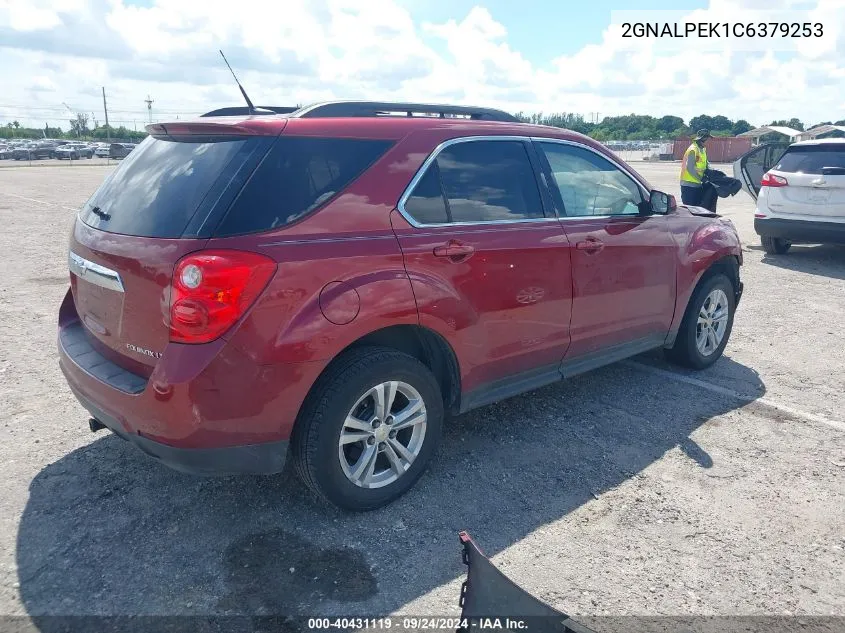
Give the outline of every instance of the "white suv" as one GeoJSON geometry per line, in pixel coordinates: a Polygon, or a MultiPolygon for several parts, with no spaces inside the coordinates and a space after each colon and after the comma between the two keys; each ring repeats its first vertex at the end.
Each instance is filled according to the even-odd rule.
{"type": "Polygon", "coordinates": [[[780,143],[761,146],[744,155],[734,165],[735,176],[741,180],[744,188],[757,202],[754,223],[755,230],[761,237],[762,246],[767,253],[782,254],[787,252],[792,243],[845,243],[845,138],[803,141],[786,146],[780,143]]]}

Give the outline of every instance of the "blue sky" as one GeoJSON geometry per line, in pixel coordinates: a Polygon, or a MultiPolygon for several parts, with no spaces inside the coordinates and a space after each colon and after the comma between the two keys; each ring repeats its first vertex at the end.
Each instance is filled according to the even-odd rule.
{"type": "MultiPolygon", "coordinates": [[[[609,26],[611,11],[629,9],[631,2],[600,0],[574,3],[561,1],[549,2],[518,2],[514,0],[493,0],[482,2],[475,0],[399,0],[417,20],[439,23],[467,13],[475,6],[482,5],[488,9],[493,17],[506,27],[510,44],[525,55],[528,60],[540,66],[561,55],[574,53],[587,44],[601,42],[601,32],[609,26]]],[[[706,1],[694,1],[638,0],[635,7],[640,10],[691,10],[708,6],[706,1]]],[[[436,40],[432,40],[432,45],[437,46],[436,40]]]]}

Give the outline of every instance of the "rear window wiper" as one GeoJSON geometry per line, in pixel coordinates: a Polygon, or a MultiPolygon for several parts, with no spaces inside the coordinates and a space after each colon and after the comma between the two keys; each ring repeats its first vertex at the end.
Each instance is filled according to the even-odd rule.
{"type": "Polygon", "coordinates": [[[104,220],[109,220],[111,217],[109,213],[103,212],[99,206],[94,206],[90,211],[99,217],[104,220]]]}

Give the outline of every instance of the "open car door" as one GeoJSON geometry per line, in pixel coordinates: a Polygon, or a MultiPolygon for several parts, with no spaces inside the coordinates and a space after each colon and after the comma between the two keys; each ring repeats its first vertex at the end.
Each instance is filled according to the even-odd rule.
{"type": "Polygon", "coordinates": [[[774,142],[760,145],[753,148],[734,162],[733,167],[734,177],[742,183],[742,187],[756,202],[762,177],[770,168],[774,167],[789,146],[789,142],[774,142]]]}

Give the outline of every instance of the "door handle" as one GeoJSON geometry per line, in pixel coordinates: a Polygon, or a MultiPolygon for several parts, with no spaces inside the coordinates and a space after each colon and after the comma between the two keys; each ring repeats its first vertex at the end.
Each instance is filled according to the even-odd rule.
{"type": "Polygon", "coordinates": [[[471,245],[461,243],[454,240],[451,240],[445,244],[435,247],[433,252],[436,257],[445,257],[456,263],[464,260],[470,256],[475,252],[475,248],[471,245]]]}
{"type": "Polygon", "coordinates": [[[583,241],[576,242],[576,250],[586,251],[587,254],[593,254],[601,251],[604,247],[604,243],[599,239],[592,237],[588,237],[583,241]]]}

